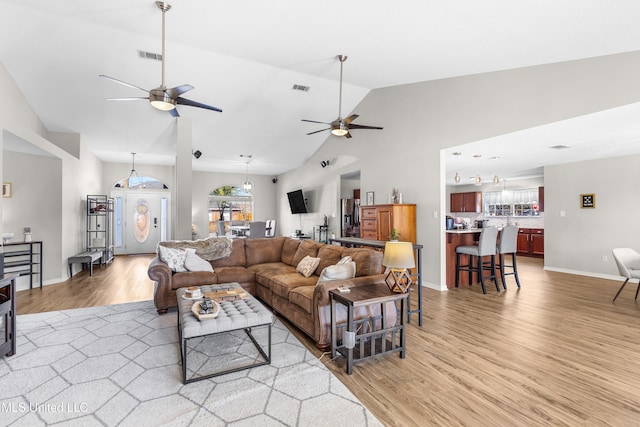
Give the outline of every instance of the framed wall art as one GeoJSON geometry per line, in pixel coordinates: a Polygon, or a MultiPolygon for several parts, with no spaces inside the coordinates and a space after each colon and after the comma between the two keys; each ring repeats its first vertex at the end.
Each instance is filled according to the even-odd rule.
{"type": "Polygon", "coordinates": [[[595,208],[595,194],[581,194],[580,196],[581,204],[581,208],[595,208]]]}
{"type": "Polygon", "coordinates": [[[2,196],[5,198],[11,198],[12,196],[12,184],[9,182],[3,182],[2,187],[2,196]]]}
{"type": "Polygon", "coordinates": [[[374,192],[367,192],[366,195],[366,199],[367,205],[373,205],[374,203],[374,192]]]}

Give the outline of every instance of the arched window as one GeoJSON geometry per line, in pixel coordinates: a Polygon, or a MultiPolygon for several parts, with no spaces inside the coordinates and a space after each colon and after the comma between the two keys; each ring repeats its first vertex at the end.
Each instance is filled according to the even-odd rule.
{"type": "Polygon", "coordinates": [[[209,213],[209,229],[210,233],[216,233],[216,221],[221,220],[227,222],[240,220],[251,221],[253,217],[253,195],[236,186],[223,186],[217,188],[210,192],[208,197],[209,213]]]}
{"type": "Polygon", "coordinates": [[[146,176],[137,176],[137,174],[133,176],[128,176],[120,180],[114,184],[114,188],[133,189],[168,189],[168,186],[162,182],[152,177],[146,176]]]}

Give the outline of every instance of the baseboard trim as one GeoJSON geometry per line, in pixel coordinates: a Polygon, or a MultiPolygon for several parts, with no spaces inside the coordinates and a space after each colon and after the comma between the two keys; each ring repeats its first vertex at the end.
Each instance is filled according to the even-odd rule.
{"type": "Polygon", "coordinates": [[[607,280],[618,281],[625,280],[622,276],[590,272],[575,270],[560,268],[551,267],[545,266],[543,269],[546,271],[550,271],[569,274],[576,275],[584,276],[603,279],[607,280]]]}

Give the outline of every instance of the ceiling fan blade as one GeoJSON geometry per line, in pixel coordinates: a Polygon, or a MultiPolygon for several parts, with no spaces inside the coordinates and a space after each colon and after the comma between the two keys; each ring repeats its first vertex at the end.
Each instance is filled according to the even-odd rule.
{"type": "Polygon", "coordinates": [[[188,84],[184,84],[173,88],[166,89],[165,91],[172,99],[176,99],[177,98],[182,94],[193,89],[194,89],[194,87],[188,84]]]}
{"type": "Polygon", "coordinates": [[[323,129],[316,131],[308,133],[306,134],[309,135],[310,135],[321,132],[332,129],[330,128],[325,128],[327,129],[323,129]]]}
{"type": "Polygon", "coordinates": [[[313,123],[323,124],[327,124],[329,125],[332,123],[324,122],[316,121],[304,119],[301,120],[301,121],[313,123]]]}
{"type": "Polygon", "coordinates": [[[364,125],[360,125],[354,124],[349,126],[350,129],[368,129],[381,130],[384,128],[382,127],[370,126],[364,125]]]}
{"type": "Polygon", "coordinates": [[[354,114],[344,119],[344,122],[347,124],[349,124],[357,118],[360,116],[356,114],[354,114]]]}
{"type": "Polygon", "coordinates": [[[168,113],[173,117],[180,117],[180,116],[176,108],[173,109],[169,110],[168,109],[168,113]]]}
{"type": "Polygon", "coordinates": [[[107,101],[129,101],[140,100],[144,100],[148,101],[150,99],[147,97],[125,97],[123,98],[108,98],[107,101]]]}
{"type": "Polygon", "coordinates": [[[202,108],[218,112],[222,112],[222,109],[204,104],[184,98],[180,97],[179,97],[175,99],[175,100],[177,104],[185,105],[189,106],[202,108]]]}
{"type": "Polygon", "coordinates": [[[117,83],[133,88],[141,90],[148,93],[149,91],[140,87],[134,85],[120,80],[114,78],[106,75],[102,75],[102,74],[98,76],[101,77],[106,78],[117,83]]]}
{"type": "Polygon", "coordinates": [[[345,137],[346,138],[352,138],[352,135],[348,132],[344,135],[345,137]]]}

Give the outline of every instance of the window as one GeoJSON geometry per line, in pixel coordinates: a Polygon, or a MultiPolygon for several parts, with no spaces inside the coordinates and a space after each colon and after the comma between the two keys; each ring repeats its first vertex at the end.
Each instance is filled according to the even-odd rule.
{"type": "Polygon", "coordinates": [[[209,233],[216,233],[216,221],[222,220],[226,222],[238,220],[251,221],[253,217],[253,198],[252,194],[244,191],[241,187],[233,186],[223,186],[217,188],[210,193],[208,197],[209,201],[208,217],[209,223],[209,233]]]}

